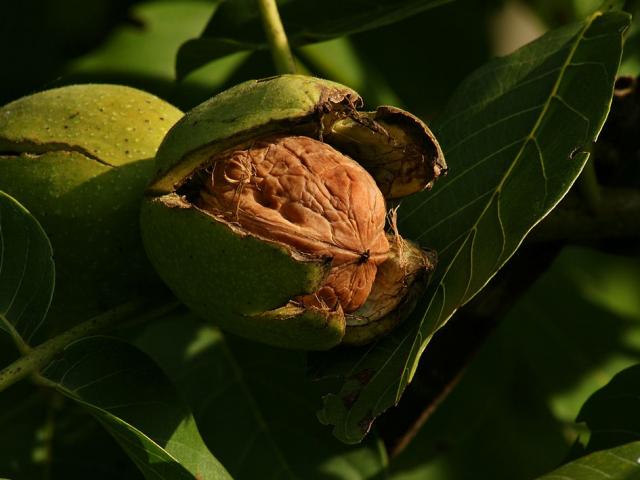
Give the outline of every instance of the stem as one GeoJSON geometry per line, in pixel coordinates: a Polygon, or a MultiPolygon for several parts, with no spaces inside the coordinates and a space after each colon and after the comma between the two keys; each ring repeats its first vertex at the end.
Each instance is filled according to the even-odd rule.
{"type": "Polygon", "coordinates": [[[9,334],[18,350],[21,355],[25,355],[29,353],[32,348],[26,343],[22,337],[16,330],[12,323],[4,316],[0,314],[0,321],[3,323],[5,331],[9,334]]]}
{"type": "Polygon", "coordinates": [[[587,161],[578,181],[581,195],[584,197],[590,211],[595,214],[599,211],[601,200],[601,195],[600,188],[596,174],[592,154],[587,161]]]}
{"type": "Polygon", "coordinates": [[[294,60],[282,22],[277,7],[276,0],[258,0],[258,4],[262,18],[266,36],[268,40],[277,72],[281,74],[292,73],[296,73],[296,69],[294,60]]]}
{"type": "Polygon", "coordinates": [[[550,213],[531,233],[527,240],[528,243],[556,241],[561,241],[567,243],[587,243],[604,239],[624,238],[633,239],[640,238],[640,191],[628,188],[600,187],[602,197],[595,215],[582,201],[580,197],[568,195],[559,206],[550,213]]]}
{"type": "Polygon", "coordinates": [[[139,300],[126,303],[102,314],[94,317],[33,348],[26,354],[7,367],[0,371],[0,392],[14,383],[44,367],[49,363],[69,344],[84,337],[95,334],[105,329],[138,315],[148,318],[156,318],[175,308],[180,303],[174,300],[156,307],[148,300],[139,300]]]}

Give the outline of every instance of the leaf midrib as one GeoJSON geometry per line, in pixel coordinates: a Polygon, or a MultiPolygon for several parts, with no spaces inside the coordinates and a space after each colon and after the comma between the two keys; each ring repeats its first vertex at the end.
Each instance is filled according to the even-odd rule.
{"type": "MultiPolygon", "coordinates": [[[[576,36],[576,39],[562,65],[549,95],[529,134],[524,140],[521,147],[499,182],[490,198],[474,223],[469,229],[456,253],[451,259],[441,277],[435,291],[445,286],[443,282],[472,234],[476,232],[479,224],[495,199],[500,193],[505,183],[522,157],[524,151],[530,141],[535,140],[535,135],[547,113],[553,99],[557,94],[566,72],[579,46],[583,41],[585,33],[592,25],[595,20],[602,15],[602,11],[597,11],[586,21],[584,26],[576,36]]],[[[416,361],[408,368],[413,356],[408,354],[403,369],[403,373],[396,392],[396,401],[399,401],[404,385],[409,383],[414,374],[417,367],[416,361]]],[[[430,300],[426,311],[422,318],[418,327],[418,331],[422,330],[425,321],[436,297],[435,293],[430,300]]],[[[433,331],[420,346],[420,350],[424,349],[433,333],[433,331]]],[[[447,319],[453,315],[459,306],[448,315],[447,319]]],[[[488,283],[494,275],[490,275],[484,284],[488,283]]],[[[463,298],[468,294],[469,284],[463,298]]],[[[438,316],[438,324],[442,319],[438,316]]],[[[529,230],[535,227],[537,221],[529,230]]],[[[471,283],[471,274],[468,282],[471,283]]],[[[502,259],[498,257],[498,262],[502,259]]],[[[415,357],[419,358],[420,354],[415,357]]]]}

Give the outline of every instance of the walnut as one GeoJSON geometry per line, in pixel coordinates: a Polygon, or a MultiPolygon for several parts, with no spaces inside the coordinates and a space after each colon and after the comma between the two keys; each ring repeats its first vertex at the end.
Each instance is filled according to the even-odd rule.
{"type": "Polygon", "coordinates": [[[430,189],[437,177],[446,173],[446,164],[437,141],[425,123],[404,110],[383,105],[372,111],[360,111],[363,101],[355,91],[337,83],[301,75],[283,75],[245,82],[219,94],[191,110],[170,130],[156,154],[156,174],[145,193],[141,215],[141,230],[146,251],[163,280],[186,306],[226,331],[272,345],[307,350],[325,350],[340,344],[364,344],[387,333],[409,315],[434,269],[435,256],[401,238],[394,221],[388,222],[385,202],[430,189]]]}
{"type": "Polygon", "coordinates": [[[304,254],[329,259],[332,267],[325,282],[316,293],[299,298],[306,305],[324,305],[330,308],[341,307],[346,313],[356,311],[369,296],[378,266],[386,260],[389,250],[389,243],[385,234],[386,207],[382,194],[370,174],[355,161],[326,144],[305,136],[278,136],[253,142],[246,148],[231,150],[214,159],[197,205],[210,213],[235,223],[248,232],[263,239],[286,244],[304,254]]]}

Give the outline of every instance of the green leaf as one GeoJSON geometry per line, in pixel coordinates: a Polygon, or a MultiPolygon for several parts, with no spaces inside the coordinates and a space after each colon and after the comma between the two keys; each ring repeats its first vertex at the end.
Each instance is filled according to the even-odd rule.
{"type": "Polygon", "coordinates": [[[636,0],[635,4],[632,2],[628,2],[629,6],[627,7],[632,15],[632,23],[626,38],[619,75],[640,76],[640,4],[636,0]]]}
{"type": "Polygon", "coordinates": [[[68,63],[64,83],[109,82],[134,86],[168,99],[179,107],[190,108],[211,96],[213,92],[220,90],[240,64],[245,60],[246,54],[238,54],[217,61],[179,83],[175,83],[175,58],[181,43],[200,34],[217,6],[217,2],[207,2],[200,0],[151,1],[132,6],[129,15],[136,22],[121,25],[113,31],[100,47],[68,63]]]}
{"type": "Polygon", "coordinates": [[[297,52],[313,70],[314,74],[322,78],[326,78],[348,86],[358,92],[368,105],[392,105],[400,107],[402,103],[400,99],[390,87],[378,69],[362,60],[349,38],[341,37],[330,41],[312,44],[299,48],[297,52]]]}
{"type": "Polygon", "coordinates": [[[542,476],[537,480],[599,480],[603,479],[612,480],[640,480],[640,442],[635,442],[616,448],[597,452],[567,464],[548,474],[542,476]]]}
{"type": "MultiPolygon", "coordinates": [[[[387,25],[449,1],[450,0],[368,0],[280,0],[278,4],[279,10],[290,44],[296,46],[327,40],[387,25]]],[[[263,32],[262,21],[254,0],[233,0],[222,3],[199,38],[188,41],[182,45],[178,53],[176,64],[177,73],[179,78],[217,58],[243,50],[266,49],[268,45],[263,32]]]]}
{"type": "MultiPolygon", "coordinates": [[[[361,33],[349,38],[362,62],[381,72],[389,86],[402,100],[401,104],[389,103],[409,110],[424,120],[431,120],[441,113],[447,102],[461,82],[471,73],[485,63],[492,55],[487,26],[496,11],[483,2],[467,2],[455,1],[382,28],[361,33]],[[452,33],[451,18],[456,18],[456,31],[464,34],[452,33]]],[[[362,90],[355,89],[365,96],[365,104],[372,108],[378,105],[366,97],[369,86],[362,90]]]]}
{"type": "Polygon", "coordinates": [[[222,334],[217,329],[199,322],[191,315],[183,315],[149,325],[136,343],[154,358],[174,381],[189,403],[206,443],[236,479],[346,479],[354,480],[371,478],[383,469],[386,459],[381,442],[374,436],[360,446],[347,446],[336,441],[329,430],[318,424],[313,413],[318,406],[318,390],[306,376],[305,353],[274,348],[222,334]]]}
{"type": "Polygon", "coordinates": [[[640,409],[640,365],[636,365],[626,369],[619,373],[604,387],[593,394],[582,407],[576,421],[585,421],[591,433],[586,449],[589,452],[613,447],[635,441],[640,441],[640,417],[638,413],[640,409]]]}
{"type": "Polygon", "coordinates": [[[0,190],[0,328],[10,334],[16,344],[24,350],[43,322],[51,302],[54,288],[54,265],[51,246],[45,232],[35,218],[16,200],[0,190]]]}
{"type": "Polygon", "coordinates": [[[326,375],[342,376],[343,382],[338,393],[329,393],[318,416],[323,423],[335,426],[334,434],[344,442],[359,442],[367,432],[374,418],[397,402],[416,369],[421,355],[433,335],[460,307],[474,296],[512,255],[527,234],[561,199],[578,176],[588,156],[584,151],[599,133],[608,112],[622,47],[622,34],[630,22],[628,15],[619,12],[597,13],[586,21],[553,31],[509,56],[496,59],[474,73],[461,85],[436,129],[450,168],[450,175],[431,191],[415,196],[404,203],[399,214],[401,233],[438,252],[439,263],[428,291],[410,319],[392,335],[367,348],[324,357],[326,375]],[[360,381],[364,372],[367,382],[360,381]]]}
{"type": "Polygon", "coordinates": [[[147,479],[186,479],[207,480],[231,478],[223,467],[208,450],[199,433],[191,413],[177,393],[171,382],[149,357],[125,341],[104,337],[89,337],[68,345],[62,355],[43,370],[41,374],[45,381],[66,396],[84,406],[111,434],[136,464],[147,479]]]}
{"type": "MultiPolygon", "coordinates": [[[[393,480],[407,480],[433,478],[440,480],[460,480],[472,478],[499,480],[534,478],[555,468],[566,460],[577,438],[587,433],[586,425],[574,423],[580,410],[593,392],[602,388],[620,370],[640,362],[640,259],[608,254],[587,248],[569,247],[563,250],[551,266],[519,300],[476,354],[456,387],[430,418],[411,443],[392,463],[393,480]]],[[[448,345],[439,344],[438,348],[446,350],[448,345]]],[[[628,425],[634,425],[630,415],[628,425]]],[[[454,344],[447,349],[455,351],[454,344]]]]}
{"type": "Polygon", "coordinates": [[[155,82],[165,81],[168,83],[174,81],[174,59],[180,45],[188,39],[200,33],[206,24],[206,20],[215,10],[215,5],[206,2],[189,0],[179,1],[150,2],[134,6],[129,16],[136,21],[135,26],[131,23],[119,26],[101,47],[73,61],[69,66],[70,73],[75,74],[94,75],[99,78],[112,77],[138,78],[142,81],[155,82]]]}

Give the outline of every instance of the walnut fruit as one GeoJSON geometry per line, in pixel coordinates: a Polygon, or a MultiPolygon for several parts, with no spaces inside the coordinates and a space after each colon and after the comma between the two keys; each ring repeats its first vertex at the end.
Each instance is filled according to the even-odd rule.
{"type": "Polygon", "coordinates": [[[387,230],[388,211],[385,201],[426,189],[446,168],[439,146],[428,128],[413,115],[392,107],[381,107],[375,112],[358,112],[362,100],[355,92],[339,84],[306,76],[285,75],[268,79],[246,82],[222,93],[192,110],[169,131],[157,154],[157,175],[149,186],[141,214],[143,240],[150,259],[165,282],[187,306],[231,332],[278,346],[305,349],[327,349],[341,343],[364,344],[386,333],[405,317],[435,264],[435,257],[387,230]]]}
{"type": "Polygon", "coordinates": [[[52,243],[56,265],[56,289],[46,325],[60,330],[128,300],[140,289],[150,285],[162,285],[147,260],[140,239],[138,224],[140,203],[144,189],[153,173],[153,159],[160,143],[168,130],[182,115],[179,110],[153,95],[125,86],[92,84],[68,86],[41,92],[14,101],[0,108],[0,188],[16,198],[27,207],[42,224],[52,243]]]}

